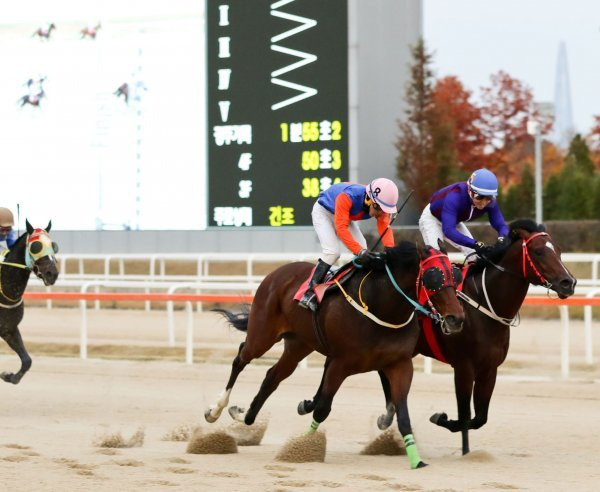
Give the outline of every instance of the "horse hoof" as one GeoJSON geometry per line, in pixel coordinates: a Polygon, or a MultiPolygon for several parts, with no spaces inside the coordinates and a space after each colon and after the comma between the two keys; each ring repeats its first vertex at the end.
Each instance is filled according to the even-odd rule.
{"type": "Polygon", "coordinates": [[[205,419],[208,423],[213,423],[217,421],[219,417],[221,412],[219,412],[215,415],[212,413],[214,409],[210,408],[205,411],[204,415],[205,419]]]}
{"type": "Polygon", "coordinates": [[[442,412],[443,413],[437,413],[433,414],[430,418],[430,422],[441,426],[448,421],[448,418],[446,413],[442,412]]]}
{"type": "Polygon", "coordinates": [[[309,406],[311,402],[310,400],[302,400],[298,405],[297,410],[299,415],[305,415],[309,413],[310,413],[309,406]]]}
{"type": "Polygon", "coordinates": [[[422,461],[421,461],[417,464],[416,469],[423,468],[427,466],[428,466],[428,464],[422,461]]]}
{"type": "Polygon", "coordinates": [[[1,374],[0,372],[0,378],[6,382],[16,384],[13,379],[14,375],[13,373],[2,372],[1,374]]]}
{"type": "Polygon", "coordinates": [[[377,425],[380,430],[385,430],[390,427],[391,423],[392,425],[393,418],[391,419],[385,414],[383,414],[378,417],[377,421],[377,425]]]}
{"type": "Polygon", "coordinates": [[[244,416],[246,412],[245,409],[241,408],[237,406],[233,406],[229,407],[228,412],[232,419],[236,421],[245,423],[244,416]]]}

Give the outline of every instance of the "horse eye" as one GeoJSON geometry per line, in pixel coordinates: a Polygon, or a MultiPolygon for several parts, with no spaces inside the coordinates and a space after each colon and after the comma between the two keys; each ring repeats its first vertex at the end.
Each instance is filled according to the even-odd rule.
{"type": "Polygon", "coordinates": [[[43,243],[42,245],[41,241],[35,241],[30,244],[29,249],[31,254],[37,254],[41,252],[43,248],[43,243]]]}
{"type": "Polygon", "coordinates": [[[59,251],[59,247],[57,243],[56,242],[52,242],[52,248],[54,252],[54,253],[58,253],[59,251]]]}
{"type": "Polygon", "coordinates": [[[534,250],[534,254],[539,257],[541,257],[544,253],[544,248],[540,248],[542,249],[538,249],[534,250]]]}

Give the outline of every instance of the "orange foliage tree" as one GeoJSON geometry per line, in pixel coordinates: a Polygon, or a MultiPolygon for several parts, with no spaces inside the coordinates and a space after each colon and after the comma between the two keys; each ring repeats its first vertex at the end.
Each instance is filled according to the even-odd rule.
{"type": "Polygon", "coordinates": [[[527,147],[527,141],[531,141],[532,137],[527,133],[527,123],[529,119],[534,119],[542,123],[542,134],[548,133],[552,126],[552,120],[539,114],[533,103],[533,94],[530,88],[504,71],[491,75],[491,86],[482,88],[482,99],[481,112],[482,130],[489,145],[484,164],[496,173],[501,184],[506,186],[517,183],[523,170],[524,159],[515,160],[515,153],[521,155],[527,147]]]}
{"type": "Polygon", "coordinates": [[[433,93],[433,100],[436,108],[437,124],[450,129],[458,167],[463,171],[470,172],[482,166],[484,159],[484,152],[487,145],[487,140],[481,128],[481,110],[471,100],[472,93],[464,87],[456,76],[447,76],[436,81],[433,93]]]}

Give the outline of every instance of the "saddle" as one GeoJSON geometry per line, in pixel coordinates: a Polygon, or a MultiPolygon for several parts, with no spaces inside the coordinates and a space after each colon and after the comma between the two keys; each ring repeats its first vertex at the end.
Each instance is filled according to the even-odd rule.
{"type": "MultiPolygon", "coordinates": [[[[356,269],[355,265],[351,262],[350,262],[336,269],[330,269],[323,282],[315,286],[313,290],[318,304],[320,304],[326,293],[334,288],[338,288],[336,282],[343,284],[355,273],[356,269]]],[[[308,287],[309,282],[316,267],[315,265],[311,270],[307,278],[300,286],[293,298],[294,300],[298,301],[302,298],[308,287]]]]}

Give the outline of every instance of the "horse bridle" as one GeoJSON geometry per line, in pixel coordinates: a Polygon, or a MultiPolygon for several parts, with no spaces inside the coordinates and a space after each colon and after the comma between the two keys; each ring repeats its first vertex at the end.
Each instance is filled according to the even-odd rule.
{"type": "MultiPolygon", "coordinates": [[[[553,285],[539,272],[539,270],[535,265],[529,253],[528,244],[534,238],[541,236],[549,236],[549,234],[545,232],[538,232],[533,234],[526,239],[522,238],[522,277],[527,280],[527,264],[528,264],[541,283],[533,285],[540,285],[548,289],[553,285]]],[[[512,275],[521,278],[521,275],[520,275],[493,262],[488,258],[484,256],[485,261],[498,270],[512,275]]]]}
{"type": "MultiPolygon", "coordinates": [[[[485,283],[485,274],[486,270],[484,268],[481,282],[484,296],[489,308],[488,309],[478,303],[461,291],[457,292],[457,295],[466,302],[485,314],[489,317],[507,326],[516,326],[516,321],[517,317],[511,319],[499,316],[495,311],[489,299],[485,283]]],[[[540,236],[550,236],[545,232],[538,232],[533,234],[527,239],[522,239],[522,277],[527,281],[527,263],[539,280],[541,285],[549,290],[552,285],[539,271],[535,265],[529,253],[528,247],[528,243],[533,239],[540,236]]],[[[486,261],[500,271],[505,272],[521,279],[520,275],[492,262],[487,258],[485,258],[486,261]]]]}

